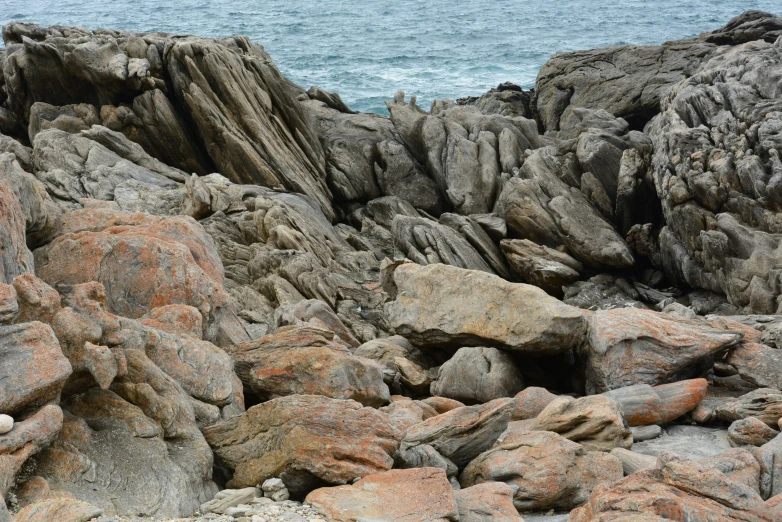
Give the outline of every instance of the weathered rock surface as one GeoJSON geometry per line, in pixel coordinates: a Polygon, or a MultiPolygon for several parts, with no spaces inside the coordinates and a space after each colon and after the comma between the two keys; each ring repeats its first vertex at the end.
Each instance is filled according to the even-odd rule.
{"type": "Polygon", "coordinates": [[[3,247],[0,253],[0,277],[0,283],[10,284],[15,277],[24,272],[32,272],[34,268],[31,253],[27,247],[25,240],[25,219],[21,205],[8,183],[0,178],[0,240],[2,240],[3,247]]]}
{"type": "Polygon", "coordinates": [[[57,401],[68,377],[72,374],[72,367],[60,348],[60,344],[49,326],[39,322],[32,322],[0,327],[0,375],[2,383],[0,397],[0,412],[13,413],[29,408],[40,407],[51,401],[57,401]]]}
{"type": "Polygon", "coordinates": [[[421,266],[407,263],[396,267],[391,276],[396,300],[386,305],[386,315],[397,333],[406,337],[418,346],[455,346],[475,345],[493,346],[534,355],[561,353],[576,345],[580,340],[585,328],[584,316],[579,310],[562,304],[539,289],[527,285],[510,283],[490,274],[440,265],[421,266]]]}
{"type": "Polygon", "coordinates": [[[89,503],[66,498],[54,498],[45,500],[29,505],[18,512],[13,519],[14,522],[41,522],[48,521],[69,522],[87,522],[104,514],[103,510],[89,503]]]}
{"type": "Polygon", "coordinates": [[[432,395],[445,397],[457,400],[466,404],[479,403],[485,403],[498,398],[515,396],[523,387],[523,379],[518,368],[510,355],[495,348],[477,347],[468,347],[459,349],[452,358],[440,367],[436,381],[432,383],[431,390],[432,395]]]}
{"type": "Polygon", "coordinates": [[[482,405],[465,406],[428,419],[408,429],[399,447],[399,454],[397,458],[403,462],[415,462],[414,457],[406,454],[413,453],[417,447],[429,446],[443,457],[459,467],[464,467],[479,454],[492,446],[508,425],[513,408],[513,401],[506,399],[498,399],[482,405]]]}
{"type": "Polygon", "coordinates": [[[264,399],[296,394],[311,395],[322,395],[338,399],[352,399],[365,405],[377,407],[388,403],[390,396],[388,387],[383,381],[383,369],[373,361],[352,355],[347,349],[333,341],[334,336],[331,331],[309,326],[289,326],[278,329],[275,333],[250,342],[232,346],[228,350],[234,361],[237,373],[247,387],[264,399]]]}
{"type": "Polygon", "coordinates": [[[716,408],[716,414],[721,420],[730,422],[751,417],[755,417],[764,422],[770,427],[777,428],[778,421],[782,416],[782,392],[775,389],[761,388],[741,396],[735,400],[721,405],[716,408]]]}
{"type": "Polygon", "coordinates": [[[642,426],[660,424],[667,424],[697,407],[706,396],[709,382],[704,379],[692,379],[684,381],[652,387],[646,384],[639,384],[607,391],[605,395],[615,400],[620,404],[623,416],[630,426],[642,426]]]}
{"type": "Polygon", "coordinates": [[[460,476],[460,483],[465,487],[490,482],[506,482],[513,490],[513,504],[520,511],[555,509],[569,510],[585,502],[598,484],[612,482],[622,477],[622,465],[618,458],[602,452],[587,452],[583,446],[548,431],[520,431],[508,437],[471,461],[460,476]]]}
{"type": "Polygon", "coordinates": [[[712,520],[759,521],[773,521],[776,516],[756,492],[744,485],[733,481],[719,471],[702,464],[669,454],[662,454],[659,458],[655,469],[636,472],[618,482],[598,488],[584,506],[575,510],[570,517],[573,522],[589,522],[603,520],[630,520],[633,515],[638,520],[657,520],[668,519],[704,522],[712,520]]]}
{"type": "Polygon", "coordinates": [[[352,485],[317,489],[307,496],[306,501],[321,511],[330,520],[342,522],[356,522],[369,519],[397,522],[432,521],[430,522],[461,521],[460,513],[454,493],[443,471],[432,467],[406,470],[394,470],[367,476],[352,485]]]}
{"type": "Polygon", "coordinates": [[[403,435],[391,422],[387,415],[352,401],[337,400],[314,395],[291,395],[254,406],[242,415],[204,429],[204,433],[219,462],[234,472],[228,487],[247,487],[261,483],[268,478],[281,477],[292,494],[302,495],[324,482],[328,484],[344,484],[361,477],[390,469],[393,464],[393,456],[403,435]]]}
{"type": "Polygon", "coordinates": [[[687,320],[650,311],[626,308],[613,310],[599,311],[586,315],[589,326],[588,340],[581,353],[586,363],[587,392],[595,393],[640,383],[654,385],[690,377],[708,357],[740,342],[743,337],[743,332],[717,329],[701,322],[687,320]]]}
{"type": "Polygon", "coordinates": [[[498,482],[487,482],[454,492],[458,508],[460,522],[521,522],[521,518],[518,514],[513,503],[513,489],[504,483],[498,482]]]}
{"type": "Polygon", "coordinates": [[[748,417],[748,418],[736,420],[730,426],[728,430],[728,436],[732,445],[739,446],[762,446],[776,437],[780,432],[770,427],[765,423],[756,417],[748,417]]]}
{"type": "Polygon", "coordinates": [[[528,240],[502,240],[500,245],[511,266],[524,282],[540,287],[550,294],[558,297],[562,297],[562,287],[574,282],[579,278],[579,272],[583,267],[580,263],[567,254],[545,246],[538,245],[528,240]]]}
{"type": "Polygon", "coordinates": [[[603,395],[597,395],[576,399],[566,396],[561,396],[549,403],[535,419],[530,429],[540,431],[549,431],[557,433],[568,439],[579,443],[588,451],[610,451],[616,447],[628,449],[632,446],[633,441],[632,434],[625,424],[622,414],[621,406],[614,400],[603,395]]]}

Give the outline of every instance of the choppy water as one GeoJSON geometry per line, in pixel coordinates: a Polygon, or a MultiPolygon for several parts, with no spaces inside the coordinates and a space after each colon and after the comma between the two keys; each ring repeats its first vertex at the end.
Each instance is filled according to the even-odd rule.
{"type": "Polygon", "coordinates": [[[653,44],[692,36],[722,26],[732,17],[750,8],[782,13],[780,0],[393,0],[317,0],[0,0],[0,21],[21,20],[47,25],[56,24],[134,30],[150,30],[216,36],[243,34],[264,45],[284,74],[305,88],[314,85],[339,92],[348,105],[357,110],[385,112],[383,100],[391,98],[398,88],[417,95],[423,107],[436,98],[476,95],[506,80],[531,88],[539,69],[552,53],[628,43],[653,44]]]}

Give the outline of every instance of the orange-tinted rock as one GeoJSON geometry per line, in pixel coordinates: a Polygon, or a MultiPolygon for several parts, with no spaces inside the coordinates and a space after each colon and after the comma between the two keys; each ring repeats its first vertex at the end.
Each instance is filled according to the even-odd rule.
{"type": "Polygon", "coordinates": [[[51,325],[53,317],[62,308],[60,294],[45,282],[31,274],[23,274],[16,277],[13,282],[17,295],[17,300],[19,307],[19,313],[16,318],[16,322],[20,323],[37,320],[51,325]]]}
{"type": "Polygon", "coordinates": [[[736,420],[730,426],[728,430],[728,437],[732,445],[737,446],[762,446],[779,435],[779,431],[775,430],[759,419],[754,417],[748,417],[748,418],[736,420]]]}
{"type": "Polygon", "coordinates": [[[631,517],[653,517],[638,520],[666,520],[681,522],[707,522],[722,521],[729,522],[771,522],[777,520],[777,516],[758,494],[748,487],[732,481],[721,472],[706,465],[669,454],[664,453],[659,456],[656,469],[636,472],[620,481],[597,488],[584,506],[572,511],[569,522],[600,522],[618,520],[636,520],[631,517]]]}
{"type": "Polygon", "coordinates": [[[586,389],[589,394],[598,393],[635,384],[655,385],[688,378],[687,372],[698,371],[698,366],[705,358],[740,342],[743,337],[743,331],[714,329],[704,322],[680,318],[672,315],[634,308],[621,308],[587,313],[588,337],[580,352],[586,366],[586,389]]]}
{"type": "Polygon", "coordinates": [[[614,482],[623,476],[622,465],[618,458],[604,452],[588,452],[580,445],[549,431],[518,431],[508,436],[489,450],[480,455],[467,465],[460,477],[461,486],[467,487],[488,482],[506,482],[513,490],[513,505],[520,511],[551,509],[569,510],[583,503],[598,484],[614,482]]]}
{"type": "Polygon", "coordinates": [[[17,316],[19,309],[17,301],[17,294],[15,289],[12,285],[0,283],[0,325],[10,323],[17,316]]]}
{"type": "Polygon", "coordinates": [[[777,435],[775,438],[762,446],[751,450],[752,454],[760,465],[760,493],[763,498],[769,498],[782,493],[782,435],[777,435]]]}
{"type": "Polygon", "coordinates": [[[512,420],[515,421],[533,419],[539,415],[545,408],[550,403],[558,397],[544,388],[536,387],[528,387],[514,396],[516,407],[512,415],[512,420]]]}
{"type": "Polygon", "coordinates": [[[219,461],[235,472],[228,486],[234,488],[247,487],[261,483],[268,478],[281,477],[290,491],[297,495],[306,493],[312,476],[331,484],[346,484],[357,478],[390,469],[393,464],[393,456],[403,435],[393,424],[388,415],[355,402],[310,395],[295,395],[276,399],[254,406],[242,415],[204,429],[204,434],[219,461]]]}
{"type": "Polygon", "coordinates": [[[590,451],[609,451],[617,447],[628,449],[633,445],[632,432],[625,426],[620,407],[616,401],[603,395],[596,395],[574,399],[568,396],[561,396],[553,401],[536,417],[531,429],[542,431],[551,431],[559,434],[568,439],[579,443],[590,451]]]}
{"type": "Polygon", "coordinates": [[[30,505],[19,511],[14,517],[12,522],[87,522],[103,514],[103,510],[89,503],[77,500],[66,498],[53,498],[40,501],[30,505]]]}
{"type": "Polygon", "coordinates": [[[767,500],[766,503],[770,508],[781,516],[782,516],[782,493],[767,500]]]}
{"type": "Polygon", "coordinates": [[[500,482],[487,482],[463,489],[455,492],[459,513],[459,522],[523,522],[513,503],[513,491],[507,484],[500,482]]]}
{"type": "Polygon", "coordinates": [[[0,436],[0,496],[5,496],[13,485],[16,475],[28,458],[37,453],[52,442],[56,437],[62,426],[63,420],[63,413],[59,406],[53,405],[47,405],[28,418],[16,423],[13,430],[0,436]]]}
{"type": "Polygon", "coordinates": [[[394,470],[365,477],[353,485],[318,489],[307,495],[306,500],[333,522],[356,522],[360,519],[375,519],[390,522],[455,522],[460,520],[457,504],[453,491],[444,471],[436,468],[419,468],[404,470],[394,470]]]}
{"type": "Polygon", "coordinates": [[[22,273],[33,271],[32,255],[26,245],[25,226],[25,217],[21,206],[15,194],[5,181],[0,181],[0,246],[0,283],[10,284],[16,276],[22,273]]]}
{"type": "Polygon", "coordinates": [[[439,414],[445,413],[454,409],[459,408],[465,406],[464,404],[456,400],[443,397],[429,397],[421,401],[433,407],[439,414]]]}
{"type": "MultiPolygon", "coordinates": [[[[73,285],[94,281],[102,283],[106,290],[106,301],[109,311],[130,318],[137,318],[157,307],[174,304],[190,305],[198,309],[204,319],[204,338],[223,343],[226,336],[233,342],[247,340],[246,333],[242,336],[228,296],[222,286],[222,267],[213,244],[201,227],[190,218],[165,218],[150,224],[116,226],[96,231],[89,230],[65,234],[35,252],[37,275],[51,285],[73,285]]],[[[85,209],[83,213],[96,212],[100,209],[85,209]]],[[[75,219],[71,212],[69,220],[75,219]]]]}
{"type": "Polygon", "coordinates": [[[385,311],[388,321],[398,334],[406,337],[417,346],[491,346],[533,355],[564,353],[583,341],[586,326],[583,313],[578,309],[564,304],[538,288],[528,285],[511,283],[491,274],[477,270],[468,270],[441,264],[423,266],[411,263],[397,265],[390,275],[392,291],[397,299],[386,304],[385,311]]]}
{"type": "Polygon", "coordinates": [[[61,351],[60,344],[49,326],[39,322],[0,326],[0,412],[10,414],[26,408],[40,406],[50,401],[58,399],[66,380],[72,371],[71,365],[61,351]]]}
{"type": "Polygon", "coordinates": [[[630,426],[643,426],[655,424],[666,424],[697,407],[706,396],[708,382],[704,379],[693,379],[652,387],[646,384],[637,384],[608,391],[603,394],[615,400],[621,405],[624,417],[630,426]]]}
{"type": "Polygon", "coordinates": [[[139,319],[139,323],[155,329],[176,335],[190,335],[200,339],[203,334],[203,322],[201,314],[197,309],[191,306],[175,304],[155,308],[151,310],[139,319]]]}
{"type": "Polygon", "coordinates": [[[407,398],[401,400],[392,400],[391,405],[380,408],[380,411],[388,414],[399,428],[405,430],[412,426],[432,417],[438,415],[437,411],[424,402],[407,398]]]}
{"type": "Polygon", "coordinates": [[[229,351],[235,362],[236,371],[244,384],[264,399],[297,394],[321,395],[341,399],[351,399],[370,406],[380,406],[388,403],[390,396],[388,386],[383,382],[383,368],[374,361],[354,356],[342,345],[333,341],[334,335],[331,331],[311,326],[288,326],[279,329],[275,333],[256,340],[231,347],[229,351]]]}
{"type": "Polygon", "coordinates": [[[745,485],[755,492],[759,494],[759,486],[761,467],[750,451],[740,448],[732,448],[707,458],[700,459],[699,462],[720,471],[733,482],[745,485]]]}

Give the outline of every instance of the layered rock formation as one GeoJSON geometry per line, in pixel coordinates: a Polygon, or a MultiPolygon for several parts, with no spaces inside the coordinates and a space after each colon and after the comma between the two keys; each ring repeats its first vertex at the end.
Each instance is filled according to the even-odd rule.
{"type": "Polygon", "coordinates": [[[554,512],[576,520],[776,521],[782,504],[782,323],[780,319],[782,239],[782,19],[752,10],[698,38],[650,47],[629,46],[556,55],[547,63],[531,93],[506,83],[478,98],[436,101],[428,112],[399,92],[388,103],[389,117],[352,112],[336,93],[298,87],[282,76],[263,48],[242,36],[222,39],[12,23],[4,26],[0,81],[0,494],[0,521],[33,522],[131,516],[174,518],[194,515],[293,521],[316,513],[331,521],[519,521],[521,513],[554,512]]]}

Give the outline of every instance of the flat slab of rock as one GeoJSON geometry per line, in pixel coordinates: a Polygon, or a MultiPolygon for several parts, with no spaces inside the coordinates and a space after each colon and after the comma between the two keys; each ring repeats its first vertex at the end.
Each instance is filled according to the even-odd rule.
{"type": "Polygon", "coordinates": [[[89,503],[74,499],[64,498],[53,498],[40,501],[25,507],[16,514],[13,519],[14,522],[87,522],[99,516],[103,515],[103,510],[89,503]]]}
{"type": "Polygon", "coordinates": [[[633,444],[632,451],[656,457],[663,452],[667,452],[691,459],[699,459],[713,456],[731,448],[727,435],[727,430],[718,428],[710,428],[698,426],[680,425],[664,426],[661,435],[654,439],[633,444]]]}
{"type": "Polygon", "coordinates": [[[254,406],[242,415],[202,430],[219,461],[235,472],[228,486],[234,488],[251,487],[273,477],[281,477],[293,495],[307,494],[316,479],[331,484],[345,484],[357,478],[390,469],[393,464],[393,456],[403,435],[386,414],[352,401],[309,395],[294,395],[276,399],[254,406]]]}
{"type": "Polygon", "coordinates": [[[560,302],[534,286],[511,283],[491,274],[441,265],[424,266],[407,263],[396,267],[391,276],[396,292],[396,300],[386,304],[385,312],[391,325],[397,332],[421,347],[456,346],[492,346],[533,355],[564,353],[582,341],[585,334],[585,320],[581,311],[560,302]]]}
{"type": "Polygon", "coordinates": [[[454,493],[444,471],[436,468],[418,468],[405,470],[394,470],[367,476],[352,485],[318,489],[312,492],[306,497],[306,501],[323,513],[330,520],[336,522],[355,522],[368,519],[390,522],[455,522],[461,520],[454,493]]]}

